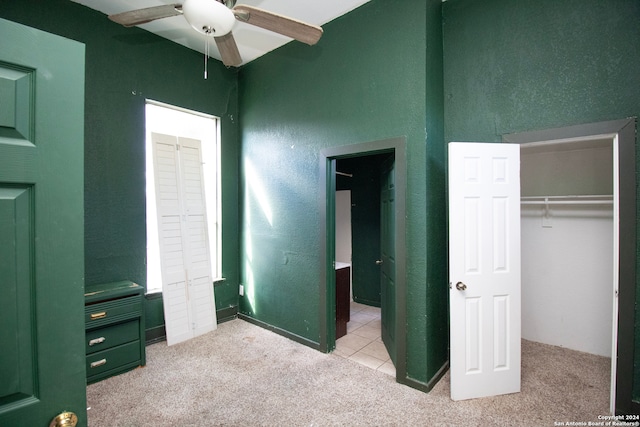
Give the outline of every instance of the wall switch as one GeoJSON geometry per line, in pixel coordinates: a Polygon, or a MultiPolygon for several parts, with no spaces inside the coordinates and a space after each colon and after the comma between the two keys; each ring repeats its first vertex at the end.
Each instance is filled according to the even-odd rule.
{"type": "Polygon", "coordinates": [[[239,286],[239,294],[240,296],[244,296],[244,287],[241,283],[239,286]]]}

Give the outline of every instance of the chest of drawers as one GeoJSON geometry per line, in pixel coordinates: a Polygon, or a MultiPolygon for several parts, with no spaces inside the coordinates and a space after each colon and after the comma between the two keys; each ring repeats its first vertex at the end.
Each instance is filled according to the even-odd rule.
{"type": "Polygon", "coordinates": [[[145,343],[144,308],[143,304],[144,292],[142,287],[130,281],[122,281],[86,287],[85,294],[85,340],[87,382],[92,383],[137,367],[145,365],[145,343]]]}

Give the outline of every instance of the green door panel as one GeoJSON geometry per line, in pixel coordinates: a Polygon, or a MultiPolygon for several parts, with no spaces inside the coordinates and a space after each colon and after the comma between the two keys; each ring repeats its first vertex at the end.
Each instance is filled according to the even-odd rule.
{"type": "Polygon", "coordinates": [[[30,218],[32,209],[31,187],[12,187],[5,185],[0,191],[0,252],[0,270],[2,274],[2,285],[0,289],[0,341],[4,349],[13,349],[13,351],[0,351],[0,396],[17,398],[19,394],[24,397],[33,394],[33,384],[21,383],[21,379],[31,377],[36,367],[31,357],[33,344],[15,332],[32,326],[32,302],[29,290],[31,280],[29,235],[33,233],[30,218]]]}
{"type": "Polygon", "coordinates": [[[0,19],[0,154],[0,325],[0,344],[0,426],[47,426],[56,415],[65,410],[76,412],[80,426],[86,425],[86,391],[84,356],[84,305],[83,178],[84,66],[84,45],[8,21],[0,19]]]}
{"type": "Polygon", "coordinates": [[[381,333],[382,339],[394,364],[396,363],[396,284],[395,229],[395,201],[394,160],[391,156],[388,161],[383,162],[381,172],[381,188],[380,217],[381,241],[381,273],[380,277],[381,285],[381,333]]]}

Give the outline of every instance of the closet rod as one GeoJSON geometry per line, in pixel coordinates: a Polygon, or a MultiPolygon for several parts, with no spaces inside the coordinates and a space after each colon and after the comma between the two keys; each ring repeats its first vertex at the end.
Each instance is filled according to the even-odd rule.
{"type": "Polygon", "coordinates": [[[541,200],[537,201],[521,201],[521,205],[609,205],[613,204],[613,200],[572,200],[558,201],[550,200],[548,201],[541,200]]]}
{"type": "Polygon", "coordinates": [[[570,195],[568,196],[529,196],[521,197],[521,204],[542,205],[562,204],[567,205],[580,205],[598,204],[603,205],[613,204],[613,196],[609,195],[570,195]]]}

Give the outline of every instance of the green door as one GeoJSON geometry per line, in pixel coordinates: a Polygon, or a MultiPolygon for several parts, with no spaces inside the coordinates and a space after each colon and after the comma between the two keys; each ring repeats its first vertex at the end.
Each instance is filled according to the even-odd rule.
{"type": "Polygon", "coordinates": [[[390,158],[382,163],[381,174],[381,214],[380,218],[381,244],[381,257],[379,261],[381,269],[380,279],[381,299],[381,331],[382,339],[395,366],[396,363],[396,295],[395,230],[395,200],[394,159],[391,155],[390,158]]]}
{"type": "Polygon", "coordinates": [[[84,45],[11,22],[0,18],[0,149],[0,345],[0,426],[46,427],[54,417],[64,411],[77,413],[79,427],[86,424],[86,389],[84,355],[84,338],[83,155],[84,77],[84,45]]]}

